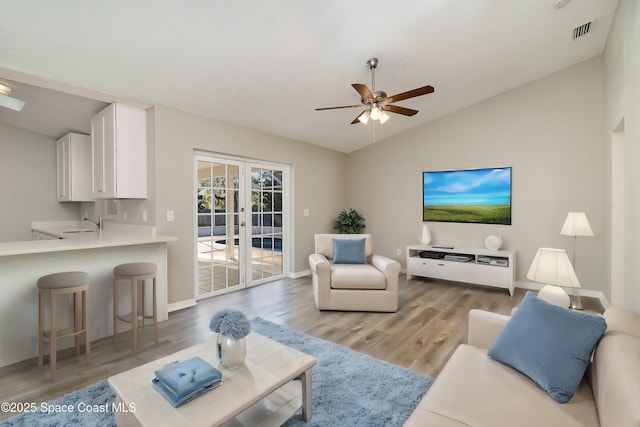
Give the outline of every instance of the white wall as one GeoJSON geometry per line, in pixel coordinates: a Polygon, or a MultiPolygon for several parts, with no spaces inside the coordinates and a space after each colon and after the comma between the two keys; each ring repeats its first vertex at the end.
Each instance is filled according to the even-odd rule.
{"type": "MultiPolygon", "coordinates": [[[[422,214],[421,171],[512,166],[512,226],[442,223],[429,223],[434,244],[450,244],[456,246],[483,247],[487,234],[502,235],[503,248],[517,250],[516,281],[526,281],[526,274],[537,249],[541,247],[559,247],[571,253],[572,239],[559,234],[568,211],[585,211],[596,236],[591,238],[579,238],[577,245],[577,274],[584,288],[601,291],[605,289],[603,256],[605,243],[604,206],[604,167],[602,133],[603,126],[602,57],[597,57],[444,117],[398,136],[352,153],[348,157],[348,202],[350,207],[360,210],[367,220],[367,231],[375,236],[376,251],[396,259],[405,266],[404,249],[407,244],[418,243],[422,214]],[[403,256],[395,255],[398,248],[402,250],[403,256]]],[[[392,125],[392,120],[408,120],[394,115],[387,125],[392,125]]]]}
{"type": "Polygon", "coordinates": [[[31,131],[0,123],[0,219],[0,241],[14,241],[31,240],[31,222],[51,220],[80,220],[80,202],[58,203],[56,199],[56,145],[54,139],[31,131]]]}
{"type": "MultiPolygon", "coordinates": [[[[623,296],[621,300],[613,299],[612,304],[640,311],[640,264],[638,260],[640,253],[640,224],[637,219],[640,208],[640,170],[637,165],[640,161],[640,3],[636,0],[619,0],[613,23],[611,27],[604,54],[604,112],[605,116],[603,135],[605,142],[605,156],[607,166],[611,161],[611,151],[612,135],[623,120],[624,126],[622,135],[624,148],[624,240],[623,244],[624,260],[624,271],[622,275],[611,271],[611,262],[607,264],[607,282],[611,276],[617,281],[619,276],[623,281],[623,296]]],[[[611,204],[610,180],[607,180],[607,210],[611,204]]],[[[606,228],[611,231],[613,218],[608,214],[606,228]]],[[[610,292],[607,288],[606,294],[610,297],[610,292]]]]}
{"type": "Polygon", "coordinates": [[[292,214],[294,221],[294,256],[292,272],[308,271],[308,256],[313,250],[313,234],[319,232],[330,232],[337,214],[346,204],[347,163],[345,154],[311,145],[226,124],[165,107],[157,106],[153,108],[155,127],[155,191],[157,215],[156,224],[159,234],[178,236],[178,242],[169,242],[169,303],[177,303],[194,298],[194,272],[193,153],[195,149],[287,164],[291,165],[294,204],[292,214]],[[166,222],[166,210],[174,210],[175,222],[166,222]],[[303,216],[303,209],[309,209],[310,217],[303,216]]]}

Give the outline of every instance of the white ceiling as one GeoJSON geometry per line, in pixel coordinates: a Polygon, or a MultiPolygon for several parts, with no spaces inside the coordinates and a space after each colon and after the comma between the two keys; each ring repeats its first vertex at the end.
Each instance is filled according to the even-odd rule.
{"type": "MultiPolygon", "coordinates": [[[[348,153],[595,56],[602,54],[617,0],[574,0],[560,10],[553,7],[554,0],[193,0],[189,1],[171,0],[1,0],[0,5],[0,78],[14,86],[14,97],[34,91],[32,86],[43,86],[77,94],[103,94],[92,97],[101,101],[128,100],[148,105],[159,104],[295,140],[311,143],[348,153]],[[376,89],[392,94],[431,84],[436,92],[396,104],[421,111],[414,118],[395,115],[384,125],[350,125],[360,109],[313,111],[317,107],[359,104],[359,97],[350,83],[372,84],[365,61],[377,56],[376,89]],[[593,20],[590,34],[573,41],[572,29],[593,20]]],[[[0,112],[0,121],[17,124],[56,137],[78,125],[65,120],[82,120],[77,103],[88,102],[87,109],[98,109],[103,105],[48,90],[40,99],[28,100],[23,115],[31,115],[20,122],[19,114],[0,112]],[[34,103],[46,104],[48,108],[38,109],[34,103]]]]}

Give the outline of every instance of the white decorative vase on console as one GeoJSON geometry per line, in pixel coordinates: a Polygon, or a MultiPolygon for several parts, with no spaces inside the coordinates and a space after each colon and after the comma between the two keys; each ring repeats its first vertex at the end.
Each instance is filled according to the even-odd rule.
{"type": "Polygon", "coordinates": [[[420,240],[421,244],[426,245],[428,245],[431,241],[431,235],[429,230],[427,224],[423,224],[422,228],[422,232],[420,240]]]}
{"type": "Polygon", "coordinates": [[[489,235],[485,240],[485,244],[486,248],[490,250],[497,251],[502,245],[502,240],[500,236],[498,235],[489,235]]]}

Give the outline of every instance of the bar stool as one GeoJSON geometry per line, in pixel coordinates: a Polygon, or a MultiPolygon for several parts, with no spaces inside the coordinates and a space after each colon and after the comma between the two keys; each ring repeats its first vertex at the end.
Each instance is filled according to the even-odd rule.
{"type": "Polygon", "coordinates": [[[84,272],[60,272],[41,277],[36,283],[39,290],[39,339],[38,346],[39,350],[38,361],[38,366],[42,367],[44,356],[44,338],[48,336],[50,343],[50,381],[55,382],[57,347],[57,340],[73,336],[75,340],[76,355],[80,354],[80,335],[85,334],[85,349],[87,366],[90,362],[90,342],[88,328],[88,305],[89,275],[84,272]],[[59,295],[73,295],[73,327],[59,330],[58,329],[56,300],[59,295]],[[44,299],[47,294],[50,298],[50,330],[44,331],[44,299]]]}
{"type": "Polygon", "coordinates": [[[132,325],[133,337],[133,351],[137,352],[137,333],[140,326],[145,330],[145,319],[152,319],[154,328],[155,343],[158,344],[157,315],[156,288],[156,278],[157,268],[156,264],[148,262],[137,262],[118,265],[114,269],[114,321],[113,330],[114,342],[116,342],[117,334],[117,325],[118,319],[132,325]],[[119,280],[126,280],[131,282],[131,304],[132,310],[130,314],[119,314],[119,280]],[[152,302],[152,315],[145,315],[145,290],[144,281],[152,278],[153,293],[152,302]],[[141,292],[140,304],[138,304],[138,283],[141,283],[141,292]],[[138,311],[138,305],[140,305],[140,311],[138,311]]]}

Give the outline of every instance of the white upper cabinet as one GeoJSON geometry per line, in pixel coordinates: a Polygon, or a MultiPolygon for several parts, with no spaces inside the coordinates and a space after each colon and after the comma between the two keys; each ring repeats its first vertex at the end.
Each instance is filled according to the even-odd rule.
{"type": "Polygon", "coordinates": [[[142,199],[147,198],[147,155],[146,110],[118,103],[113,103],[95,116],[91,122],[91,162],[93,170],[92,187],[92,194],[95,199],[112,199],[121,198],[142,199]]]}
{"type": "Polygon", "coordinates": [[[74,133],[70,133],[60,138],[56,143],[57,171],[57,199],[60,202],[79,201],[93,201],[91,186],[91,136],[74,133]]]}

